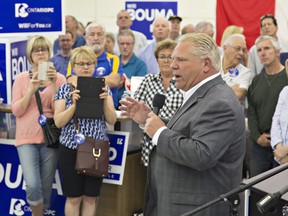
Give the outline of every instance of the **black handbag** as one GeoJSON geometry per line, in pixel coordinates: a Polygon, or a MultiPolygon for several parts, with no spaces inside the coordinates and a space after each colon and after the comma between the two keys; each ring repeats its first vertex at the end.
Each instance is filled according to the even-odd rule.
{"type": "MultiPolygon", "coordinates": [[[[46,120],[46,124],[42,126],[41,127],[43,131],[46,144],[47,144],[47,147],[52,148],[59,148],[59,139],[61,131],[61,129],[57,128],[54,122],[54,119],[52,118],[47,118],[46,120]]],[[[43,113],[42,104],[40,96],[39,91],[37,91],[35,92],[36,100],[37,104],[40,115],[44,114],[43,113]]]]}

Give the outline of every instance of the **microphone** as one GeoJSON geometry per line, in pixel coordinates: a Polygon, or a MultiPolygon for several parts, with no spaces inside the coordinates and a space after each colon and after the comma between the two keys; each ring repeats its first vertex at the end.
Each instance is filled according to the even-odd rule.
{"type": "Polygon", "coordinates": [[[153,112],[157,115],[158,115],[160,110],[163,106],[165,102],[166,97],[164,97],[166,96],[158,93],[154,95],[153,101],[152,105],[153,103],[153,112]]]}
{"type": "Polygon", "coordinates": [[[288,192],[288,185],[287,185],[279,191],[275,193],[266,195],[266,196],[259,201],[256,205],[258,209],[259,212],[263,214],[269,211],[273,211],[279,200],[282,196],[283,195],[288,192]]]}

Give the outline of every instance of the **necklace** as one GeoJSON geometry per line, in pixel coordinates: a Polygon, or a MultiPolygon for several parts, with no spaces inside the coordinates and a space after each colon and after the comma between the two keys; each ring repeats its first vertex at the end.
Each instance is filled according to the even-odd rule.
{"type": "Polygon", "coordinates": [[[267,75],[264,71],[264,76],[266,80],[268,87],[270,87],[274,79],[278,77],[280,74],[281,76],[281,72],[278,73],[273,75],[267,75]]]}

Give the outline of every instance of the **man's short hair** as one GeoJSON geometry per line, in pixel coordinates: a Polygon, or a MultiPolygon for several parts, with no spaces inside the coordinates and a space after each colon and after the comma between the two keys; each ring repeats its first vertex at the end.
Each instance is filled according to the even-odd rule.
{"type": "Polygon", "coordinates": [[[106,36],[106,32],[105,27],[101,24],[99,24],[95,22],[91,22],[90,25],[89,23],[85,29],[85,34],[87,34],[89,32],[90,28],[94,27],[98,27],[102,28],[102,32],[103,31],[105,36],[106,36]]]}
{"type": "Polygon", "coordinates": [[[256,42],[255,40],[256,47],[258,43],[262,41],[269,40],[272,44],[272,45],[276,51],[280,51],[281,48],[280,47],[278,40],[276,38],[266,35],[261,35],[263,36],[259,36],[256,40],[256,42]]]}
{"type": "Polygon", "coordinates": [[[185,42],[189,42],[193,44],[193,49],[188,50],[190,53],[197,56],[202,59],[208,57],[211,61],[212,62],[212,66],[215,70],[219,71],[221,67],[220,56],[219,49],[214,40],[208,35],[204,33],[190,33],[183,35],[179,38],[178,43],[185,42]]]}
{"type": "Polygon", "coordinates": [[[153,22],[152,24],[153,28],[155,24],[156,22],[156,21],[160,20],[164,20],[167,24],[170,31],[171,29],[171,24],[165,17],[159,16],[160,17],[156,17],[153,22]]]}
{"type": "Polygon", "coordinates": [[[230,45],[234,38],[238,38],[242,40],[246,43],[246,39],[244,35],[242,34],[233,34],[229,36],[228,36],[226,40],[224,41],[223,45],[230,45]]]}
{"type": "Polygon", "coordinates": [[[266,14],[262,16],[261,16],[260,20],[260,24],[262,28],[262,21],[268,18],[272,19],[274,25],[277,26],[278,26],[276,18],[275,19],[274,15],[270,14],[266,14]]]}
{"type": "Polygon", "coordinates": [[[132,31],[127,29],[123,30],[121,30],[118,34],[117,41],[120,41],[118,40],[120,36],[131,36],[133,39],[133,44],[135,44],[135,37],[132,31]]]}

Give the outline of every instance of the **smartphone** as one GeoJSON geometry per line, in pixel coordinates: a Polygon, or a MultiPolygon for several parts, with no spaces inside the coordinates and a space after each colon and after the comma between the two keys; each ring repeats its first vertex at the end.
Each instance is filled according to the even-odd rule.
{"type": "Polygon", "coordinates": [[[38,80],[44,80],[44,81],[48,80],[47,74],[47,70],[48,70],[50,66],[53,66],[53,62],[39,62],[38,65],[38,80]]]}

